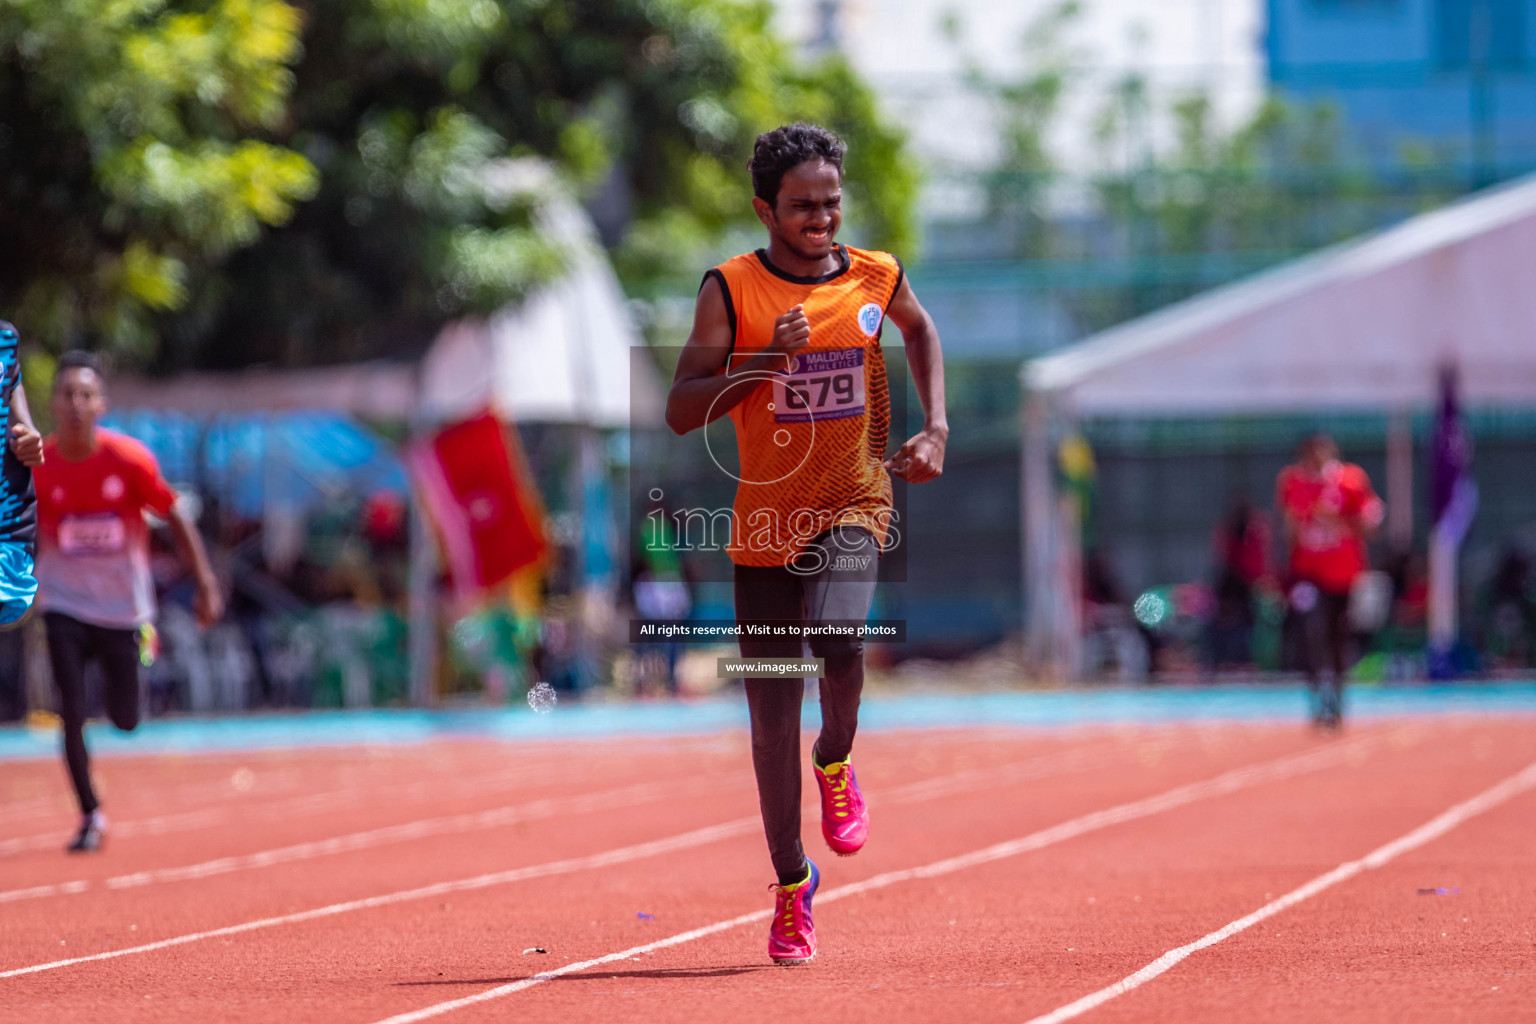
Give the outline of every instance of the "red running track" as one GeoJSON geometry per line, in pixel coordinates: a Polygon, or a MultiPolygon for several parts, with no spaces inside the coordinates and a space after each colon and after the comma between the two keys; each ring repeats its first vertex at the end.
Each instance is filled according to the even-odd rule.
{"type": "Polygon", "coordinates": [[[1326,738],[1293,726],[1222,725],[1064,731],[892,732],[861,737],[857,765],[874,815],[871,844],[854,859],[830,857],[809,814],[806,846],[824,869],[816,913],[821,953],[806,967],[774,967],[764,957],[769,875],[743,736],[558,744],[433,743],[417,746],[99,760],[99,772],[116,830],[104,855],[71,859],[59,851],[74,821],[58,764],[9,764],[0,778],[0,1021],[281,1021],[372,1024],[413,1021],[904,1021],[1499,1021],[1536,1020],[1535,718],[1451,718],[1375,722],[1326,738]]]}

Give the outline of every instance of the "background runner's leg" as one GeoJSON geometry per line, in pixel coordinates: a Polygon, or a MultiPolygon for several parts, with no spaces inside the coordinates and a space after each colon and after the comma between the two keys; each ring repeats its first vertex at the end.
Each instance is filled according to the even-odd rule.
{"type": "Polygon", "coordinates": [[[98,805],[91,783],[88,754],[83,739],[83,726],[85,718],[85,625],[69,617],[49,612],[44,618],[52,672],[59,695],[65,757],[82,813],[89,815],[98,805]]]}
{"type": "Polygon", "coordinates": [[[91,627],[96,631],[95,643],[103,678],[103,702],[106,713],[117,728],[128,732],[135,729],[140,720],[141,698],[139,647],[137,631],[91,627]]]}
{"type": "MultiPolygon", "coordinates": [[[[744,681],[750,716],[753,759],[761,813],[772,862],[780,884],[793,884],[805,878],[807,864],[800,836],[801,767],[800,762],[801,707],[804,696],[804,678],[749,678],[744,681]]],[[[801,620],[804,604],[803,580],[784,567],[735,566],[735,600],[737,620],[801,620]]],[[[802,643],[757,639],[743,635],[740,641],[742,658],[791,658],[803,656],[802,643]]]]}
{"type": "MultiPolygon", "coordinates": [[[[826,555],[825,568],[806,579],[806,618],[811,623],[831,620],[865,622],[870,611],[878,569],[878,545],[871,533],[860,528],[842,528],[837,535],[823,538],[814,545],[826,555]]],[[[812,752],[817,764],[824,765],[845,760],[851,752],[857,727],[858,711],[864,679],[863,641],[819,638],[810,642],[812,656],[824,659],[826,672],[819,689],[823,726],[812,752]]]]}
{"type": "Polygon", "coordinates": [[[1329,712],[1335,717],[1342,715],[1342,693],[1345,685],[1346,667],[1346,658],[1350,629],[1348,618],[1348,594],[1340,595],[1327,594],[1321,604],[1326,609],[1329,652],[1332,671],[1331,688],[1329,694],[1329,712]]]}
{"type": "Polygon", "coordinates": [[[1312,705],[1313,718],[1317,718],[1327,710],[1327,700],[1322,677],[1328,644],[1327,612],[1324,607],[1325,595],[1319,593],[1314,604],[1300,613],[1301,647],[1303,666],[1312,705]]]}

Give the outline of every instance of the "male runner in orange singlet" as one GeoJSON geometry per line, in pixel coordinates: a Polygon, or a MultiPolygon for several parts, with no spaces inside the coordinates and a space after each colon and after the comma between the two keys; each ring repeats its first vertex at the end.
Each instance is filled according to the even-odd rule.
{"type": "MultiPolygon", "coordinates": [[[[756,214],[769,232],[768,247],[736,257],[707,272],[697,299],[694,326],[681,355],[667,405],[667,423],[681,435],[729,413],[735,427],[741,464],[731,543],[737,621],[864,622],[871,607],[879,553],[895,541],[889,472],[915,484],[940,476],[948,433],[939,338],[894,256],[835,243],[841,220],[843,144],[827,130],[797,122],[758,137],[750,164],[756,214]],[[901,332],[926,422],[922,430],[885,461],[891,411],[879,334],[887,316],[901,332]]],[[[745,682],[761,811],[778,885],[768,953],[776,963],[805,963],[817,951],[811,908],[820,873],[800,845],[800,716],[804,679],[748,678],[745,682]]],[[[847,857],[863,847],[869,817],[850,762],[863,676],[863,648],[859,640],[822,637],[810,640],[812,655],[825,661],[820,691],[823,725],[811,758],[821,791],[823,836],[834,852],[847,857]]],[[[801,657],[801,641],[766,640],[742,635],[742,658],[801,657]]]]}

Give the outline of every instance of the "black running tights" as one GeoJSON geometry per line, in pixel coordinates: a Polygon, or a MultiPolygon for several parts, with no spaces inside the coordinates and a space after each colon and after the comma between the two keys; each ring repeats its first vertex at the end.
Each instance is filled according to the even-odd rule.
{"type": "MultiPolygon", "coordinates": [[[[811,544],[811,556],[820,571],[803,573],[789,567],[735,566],[736,619],[811,622],[830,620],[865,622],[870,611],[878,566],[878,544],[869,532],[856,528],[842,528],[837,536],[828,535],[811,544]]],[[[782,885],[804,879],[807,863],[801,840],[801,787],[800,740],[804,679],[747,678],[744,683],[750,712],[753,760],[763,821],[773,866],[782,885]]],[[[818,686],[823,726],[812,750],[816,762],[823,765],[847,759],[852,749],[864,676],[862,642],[854,639],[810,639],[811,656],[824,660],[825,675],[818,686]]],[[[740,638],[742,658],[803,658],[801,642],[740,638]]]]}
{"type": "Polygon", "coordinates": [[[82,813],[91,814],[99,805],[90,778],[89,759],[83,737],[83,726],[88,713],[85,680],[86,664],[95,659],[102,669],[102,697],[107,716],[120,729],[132,731],[139,722],[140,697],[138,636],[136,630],[107,628],[83,622],[63,614],[51,612],[45,614],[46,635],[54,680],[59,693],[65,757],[82,813]]]}
{"type": "Polygon", "coordinates": [[[1316,602],[1303,616],[1305,662],[1304,667],[1309,688],[1325,712],[1342,712],[1342,698],[1346,675],[1346,658],[1349,641],[1348,594],[1337,594],[1319,590],[1316,602]]]}

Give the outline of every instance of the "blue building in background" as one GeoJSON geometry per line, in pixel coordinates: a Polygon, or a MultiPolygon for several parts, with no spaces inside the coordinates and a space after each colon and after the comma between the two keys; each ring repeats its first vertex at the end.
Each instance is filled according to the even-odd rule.
{"type": "Polygon", "coordinates": [[[1446,167],[1475,187],[1536,169],[1536,0],[1269,0],[1266,46],[1270,81],[1278,93],[1296,98],[1337,102],[1346,124],[1346,138],[1379,170],[1428,164],[1446,167]]]}

